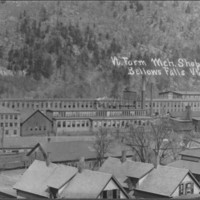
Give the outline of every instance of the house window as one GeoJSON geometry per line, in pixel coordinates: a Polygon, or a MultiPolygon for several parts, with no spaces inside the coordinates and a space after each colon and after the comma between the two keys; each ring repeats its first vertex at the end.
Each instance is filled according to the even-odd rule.
{"type": "Polygon", "coordinates": [[[194,193],[194,183],[190,182],[187,183],[183,184],[180,184],[179,187],[179,196],[183,195],[192,194],[194,193]]]}
{"type": "Polygon", "coordinates": [[[120,199],[120,191],[116,189],[117,190],[113,190],[113,199],[120,199]]]}
{"type": "Polygon", "coordinates": [[[12,117],[14,116],[10,115],[10,119],[14,118],[12,117]]]}
{"type": "Polygon", "coordinates": [[[108,190],[107,193],[107,199],[113,199],[113,190],[108,190]]]}
{"type": "Polygon", "coordinates": [[[107,191],[103,191],[102,197],[103,199],[107,199],[107,191]]]}
{"type": "Polygon", "coordinates": [[[120,191],[116,189],[115,190],[111,190],[103,191],[100,197],[100,198],[107,199],[120,199],[120,191]]]}
{"type": "Polygon", "coordinates": [[[180,184],[179,187],[179,196],[183,195],[184,193],[184,184],[180,184]]]}
{"type": "Polygon", "coordinates": [[[194,184],[190,182],[191,183],[186,183],[185,186],[185,194],[193,194],[194,192],[194,184]]]}
{"type": "Polygon", "coordinates": [[[44,126],[44,130],[46,130],[46,126],[44,126]]]}
{"type": "Polygon", "coordinates": [[[10,123],[10,127],[14,126],[13,125],[13,123],[10,123]]]}
{"type": "Polygon", "coordinates": [[[17,119],[17,115],[15,115],[15,119],[17,119]]]}
{"type": "Polygon", "coordinates": [[[66,123],[67,122],[63,121],[63,127],[66,127],[66,123]]]}
{"type": "Polygon", "coordinates": [[[5,133],[7,136],[9,134],[9,130],[6,130],[5,133]]]}

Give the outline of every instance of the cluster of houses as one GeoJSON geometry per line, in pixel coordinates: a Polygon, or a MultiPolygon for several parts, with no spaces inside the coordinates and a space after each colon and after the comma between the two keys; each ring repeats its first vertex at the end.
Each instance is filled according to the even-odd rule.
{"type": "Polygon", "coordinates": [[[124,147],[120,149],[116,150],[117,146],[107,153],[101,166],[99,165],[94,147],[90,142],[85,143],[80,141],[68,142],[55,142],[49,141],[46,143],[39,143],[27,153],[27,164],[26,168],[14,170],[10,170],[2,171],[0,175],[0,198],[7,197],[20,198],[47,198],[54,199],[83,198],[87,199],[94,198],[112,199],[151,198],[189,198],[200,197],[200,148],[188,149],[180,153],[180,159],[166,165],[161,165],[155,166],[150,163],[137,162],[133,160],[133,153],[124,147]],[[76,147],[77,151],[74,150],[76,147]]]}

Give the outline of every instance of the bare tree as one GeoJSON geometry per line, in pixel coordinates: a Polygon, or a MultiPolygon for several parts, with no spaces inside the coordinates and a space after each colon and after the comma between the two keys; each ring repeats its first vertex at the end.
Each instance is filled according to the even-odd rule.
{"type": "Polygon", "coordinates": [[[95,134],[96,137],[94,147],[97,153],[97,162],[98,166],[101,166],[103,163],[105,155],[108,151],[111,143],[112,141],[112,139],[109,133],[108,134],[108,130],[104,128],[100,128],[98,132],[96,133],[95,134]]]}
{"type": "Polygon", "coordinates": [[[170,137],[172,133],[172,129],[168,118],[161,117],[151,122],[151,140],[154,141],[154,146],[153,150],[155,154],[156,162],[156,166],[160,164],[161,157],[163,157],[167,150],[171,145],[171,143],[169,140],[170,137]]]}
{"type": "Polygon", "coordinates": [[[125,144],[129,146],[136,154],[136,160],[138,157],[140,161],[143,162],[151,162],[150,157],[151,152],[150,151],[150,141],[149,134],[146,132],[145,131],[143,126],[137,126],[139,127],[131,126],[130,125],[130,130],[128,135],[126,135],[125,140],[124,139],[125,144]]]}
{"type": "Polygon", "coordinates": [[[171,125],[168,118],[161,117],[156,119],[155,119],[150,122],[151,126],[151,130],[147,132],[146,130],[145,132],[144,126],[137,126],[139,127],[130,126],[130,130],[125,140],[125,144],[132,148],[133,152],[135,152],[137,156],[141,162],[149,162],[153,163],[157,166],[158,165],[165,159],[170,156],[172,159],[176,159],[178,154],[178,150],[179,152],[181,148],[180,146],[181,142],[179,137],[173,131],[171,127],[171,125]]]}

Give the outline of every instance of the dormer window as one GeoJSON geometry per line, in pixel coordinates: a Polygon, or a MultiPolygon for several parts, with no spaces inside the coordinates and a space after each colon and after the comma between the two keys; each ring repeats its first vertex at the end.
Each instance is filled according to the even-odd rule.
{"type": "Polygon", "coordinates": [[[56,199],[57,198],[58,190],[58,189],[51,187],[49,187],[49,194],[51,199],[56,199]]]}

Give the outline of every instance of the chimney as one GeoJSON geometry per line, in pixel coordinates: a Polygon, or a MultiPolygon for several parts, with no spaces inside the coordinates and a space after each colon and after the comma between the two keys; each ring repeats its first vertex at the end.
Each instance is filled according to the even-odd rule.
{"type": "Polygon", "coordinates": [[[121,161],[122,163],[126,162],[126,150],[123,150],[122,153],[121,161]]]}
{"type": "Polygon", "coordinates": [[[192,106],[188,105],[186,107],[186,115],[185,119],[188,120],[192,120],[192,114],[191,107],[192,106]]]}
{"type": "Polygon", "coordinates": [[[143,75],[142,78],[142,86],[141,99],[141,109],[145,109],[145,94],[146,86],[145,79],[145,75],[143,75]]]}
{"type": "Polygon", "coordinates": [[[46,166],[48,167],[50,164],[50,152],[47,152],[46,159],[46,166]]]}
{"type": "Polygon", "coordinates": [[[81,173],[82,173],[83,170],[85,166],[85,158],[83,157],[81,157],[78,164],[78,172],[81,173]]]}

